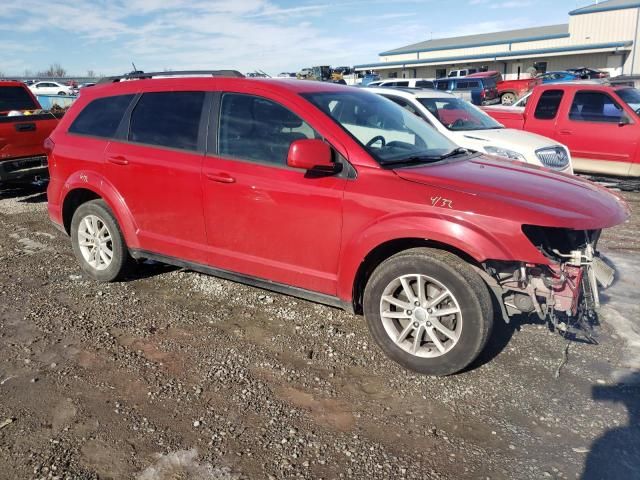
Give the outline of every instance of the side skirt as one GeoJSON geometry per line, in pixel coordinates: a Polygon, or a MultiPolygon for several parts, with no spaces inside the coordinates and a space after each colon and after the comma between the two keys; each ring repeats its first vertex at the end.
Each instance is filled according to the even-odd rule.
{"type": "Polygon", "coordinates": [[[180,259],[142,250],[129,250],[131,255],[135,260],[147,259],[192,270],[201,273],[271,291],[325,305],[338,308],[354,314],[354,309],[352,303],[344,301],[336,297],[311,291],[297,287],[237,273],[180,259]]]}

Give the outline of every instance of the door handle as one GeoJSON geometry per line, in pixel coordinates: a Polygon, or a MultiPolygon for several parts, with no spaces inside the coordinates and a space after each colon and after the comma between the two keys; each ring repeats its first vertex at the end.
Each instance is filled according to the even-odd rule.
{"type": "Polygon", "coordinates": [[[15,124],[15,130],[18,132],[29,132],[36,131],[36,124],[34,123],[24,123],[20,124],[15,124]]]}
{"type": "Polygon", "coordinates": [[[209,180],[221,183],[233,183],[235,182],[235,178],[225,173],[215,174],[208,173],[206,176],[209,180]]]}
{"type": "Polygon", "coordinates": [[[569,130],[559,130],[558,134],[559,133],[561,135],[572,135],[572,132],[569,130]]]}
{"type": "Polygon", "coordinates": [[[107,159],[108,162],[118,165],[126,165],[129,163],[128,159],[124,156],[120,155],[117,155],[113,156],[108,156],[107,159]]]}

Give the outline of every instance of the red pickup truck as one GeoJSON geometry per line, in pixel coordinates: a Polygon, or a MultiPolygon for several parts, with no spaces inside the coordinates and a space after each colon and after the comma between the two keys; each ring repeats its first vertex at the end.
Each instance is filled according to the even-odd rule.
{"type": "Polygon", "coordinates": [[[46,152],[43,146],[44,141],[60,121],[51,112],[43,111],[37,100],[24,83],[15,81],[0,81],[0,183],[7,182],[27,182],[48,177],[46,152]]]}
{"type": "Polygon", "coordinates": [[[480,78],[493,77],[496,81],[498,92],[502,105],[511,105],[542,82],[540,78],[532,78],[513,80],[503,80],[502,75],[496,71],[487,71],[468,75],[467,77],[480,78]]]}
{"type": "Polygon", "coordinates": [[[550,84],[536,87],[527,101],[525,107],[486,107],[485,112],[507,127],[533,132],[557,140],[569,148],[572,158],[574,171],[624,177],[640,177],[640,152],[638,148],[640,137],[640,91],[626,86],[617,87],[604,84],[574,82],[565,84],[550,84]]]}

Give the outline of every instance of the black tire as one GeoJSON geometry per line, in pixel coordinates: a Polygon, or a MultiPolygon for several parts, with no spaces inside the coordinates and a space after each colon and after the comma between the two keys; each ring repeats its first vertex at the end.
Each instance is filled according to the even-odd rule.
{"type": "Polygon", "coordinates": [[[59,95],[63,96],[66,95],[66,92],[62,91],[58,92],[58,96],[59,95]]]}
{"type": "Polygon", "coordinates": [[[365,288],[363,303],[364,314],[372,336],[385,353],[393,360],[405,368],[423,374],[441,376],[449,375],[461,371],[474,361],[484,348],[492,329],[494,316],[491,295],[485,283],[469,264],[457,256],[445,251],[428,248],[414,248],[399,253],[382,262],[371,275],[365,288]],[[402,275],[419,274],[428,276],[445,286],[457,300],[461,312],[462,326],[457,343],[450,350],[438,357],[427,358],[414,355],[399,347],[390,337],[383,325],[380,309],[381,298],[386,287],[395,279],[402,275]]]}
{"type": "Polygon", "coordinates": [[[84,272],[92,278],[101,282],[111,282],[123,277],[131,263],[131,259],[121,230],[116,219],[111,210],[104,201],[99,199],[90,201],[83,204],[78,207],[73,216],[71,224],[71,241],[74,254],[84,272]],[[111,237],[110,246],[113,253],[110,265],[103,270],[99,270],[93,267],[84,257],[81,251],[79,243],[79,226],[81,221],[88,215],[96,216],[107,228],[111,237]]]}

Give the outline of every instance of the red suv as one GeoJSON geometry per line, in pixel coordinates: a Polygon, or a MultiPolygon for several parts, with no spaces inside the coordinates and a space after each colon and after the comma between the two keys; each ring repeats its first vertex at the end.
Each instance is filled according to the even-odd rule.
{"type": "Polygon", "coordinates": [[[100,281],[115,281],[134,260],[153,259],[365,314],[372,336],[390,357],[408,369],[439,376],[459,371],[475,359],[488,340],[495,314],[506,319],[519,312],[536,312],[543,318],[574,320],[597,305],[596,275],[606,284],[611,273],[595,251],[601,229],[624,222],[630,211],[617,195],[584,180],[524,164],[494,158],[460,149],[416,116],[384,98],[361,89],[322,82],[214,77],[206,78],[149,78],[99,85],[82,93],[48,141],[50,178],[48,208],[52,221],[71,237],[73,250],[85,273],[100,281]]]}

